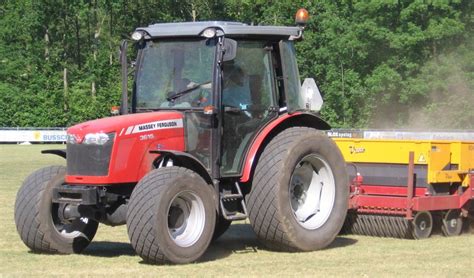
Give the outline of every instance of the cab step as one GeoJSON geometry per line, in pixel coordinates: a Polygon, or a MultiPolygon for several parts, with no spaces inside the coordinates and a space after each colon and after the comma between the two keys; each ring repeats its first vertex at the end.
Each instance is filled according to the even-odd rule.
{"type": "Polygon", "coordinates": [[[241,220],[245,220],[248,216],[247,210],[243,194],[242,193],[240,187],[237,182],[234,183],[237,193],[230,193],[220,192],[220,206],[222,215],[225,219],[230,221],[241,220]],[[233,206],[234,209],[230,209],[229,206],[233,206]]]}

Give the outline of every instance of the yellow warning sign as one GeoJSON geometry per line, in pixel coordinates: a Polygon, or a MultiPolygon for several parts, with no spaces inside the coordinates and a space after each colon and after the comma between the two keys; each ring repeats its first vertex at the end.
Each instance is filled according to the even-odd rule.
{"type": "Polygon", "coordinates": [[[418,162],[421,163],[426,163],[426,159],[424,155],[422,154],[421,153],[418,159],[418,162]]]}

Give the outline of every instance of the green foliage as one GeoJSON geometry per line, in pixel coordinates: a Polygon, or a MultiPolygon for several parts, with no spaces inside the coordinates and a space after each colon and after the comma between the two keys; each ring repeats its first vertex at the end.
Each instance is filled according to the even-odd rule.
{"type": "Polygon", "coordinates": [[[119,104],[120,92],[120,68],[117,55],[120,40],[128,37],[134,28],[156,22],[203,20],[234,20],[251,24],[292,25],[295,11],[301,7],[306,7],[311,15],[304,40],[296,44],[301,77],[314,77],[323,92],[325,103],[322,114],[334,127],[368,127],[391,128],[399,127],[474,128],[474,115],[470,106],[474,97],[474,40],[474,2],[469,0],[437,1],[400,1],[300,0],[293,1],[245,0],[190,0],[186,1],[170,0],[104,0],[82,0],[76,1],[36,0],[8,1],[0,2],[0,126],[64,126],[108,115],[110,106],[119,104]]]}

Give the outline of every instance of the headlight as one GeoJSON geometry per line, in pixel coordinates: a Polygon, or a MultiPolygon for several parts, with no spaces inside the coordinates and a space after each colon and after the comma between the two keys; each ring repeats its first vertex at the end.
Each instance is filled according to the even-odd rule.
{"type": "Polygon", "coordinates": [[[202,36],[206,37],[207,38],[213,38],[216,34],[216,29],[212,28],[208,28],[203,31],[202,36]]]}
{"type": "Polygon", "coordinates": [[[78,138],[73,134],[68,134],[67,137],[67,144],[77,144],[78,140],[78,138]]]}
{"type": "Polygon", "coordinates": [[[141,41],[139,40],[143,39],[144,35],[143,32],[139,31],[135,31],[131,36],[133,40],[137,41],[141,41]]]}
{"type": "Polygon", "coordinates": [[[106,134],[104,133],[88,133],[90,134],[86,134],[83,141],[83,144],[87,144],[89,145],[93,144],[98,145],[103,145],[113,138],[113,133],[106,134]]]}

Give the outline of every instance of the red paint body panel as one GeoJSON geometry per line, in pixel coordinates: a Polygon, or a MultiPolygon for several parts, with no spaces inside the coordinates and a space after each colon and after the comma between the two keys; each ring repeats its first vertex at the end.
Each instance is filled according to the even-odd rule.
{"type": "Polygon", "coordinates": [[[240,182],[247,182],[250,180],[250,176],[254,160],[257,153],[261,145],[269,133],[274,130],[274,128],[284,121],[292,117],[299,115],[301,113],[294,113],[292,114],[284,114],[280,116],[267,125],[257,136],[253,142],[246,156],[243,170],[243,174],[241,178],[240,177],[240,182]]]}
{"type": "Polygon", "coordinates": [[[407,203],[407,199],[404,197],[384,196],[362,195],[356,195],[350,199],[350,208],[358,208],[375,209],[384,211],[391,210],[405,210],[407,203]]]}
{"type": "Polygon", "coordinates": [[[151,170],[152,161],[159,155],[148,152],[151,150],[164,149],[168,150],[185,151],[185,136],[183,127],[170,128],[146,131],[146,130],[135,133],[130,129],[141,124],[170,120],[179,120],[184,121],[182,113],[174,111],[166,111],[164,112],[155,112],[132,114],[100,119],[79,124],[68,129],[68,134],[74,134],[81,142],[86,134],[102,132],[106,133],[115,132],[114,144],[109,165],[109,172],[107,176],[82,176],[66,175],[66,182],[72,184],[93,184],[102,185],[118,183],[133,183],[137,182],[147,173],[151,170]]]}
{"type": "MultiPolygon", "coordinates": [[[[384,186],[364,185],[360,185],[359,188],[361,193],[369,195],[378,195],[399,196],[407,196],[407,187],[384,186]]],[[[427,188],[416,188],[415,191],[416,191],[414,195],[417,196],[424,196],[428,193],[427,188]]]]}
{"type": "Polygon", "coordinates": [[[469,200],[473,199],[474,195],[473,194],[473,190],[470,188],[461,195],[438,196],[425,197],[415,198],[413,200],[413,210],[419,211],[432,210],[436,210],[459,209],[464,207],[469,200]]]}

